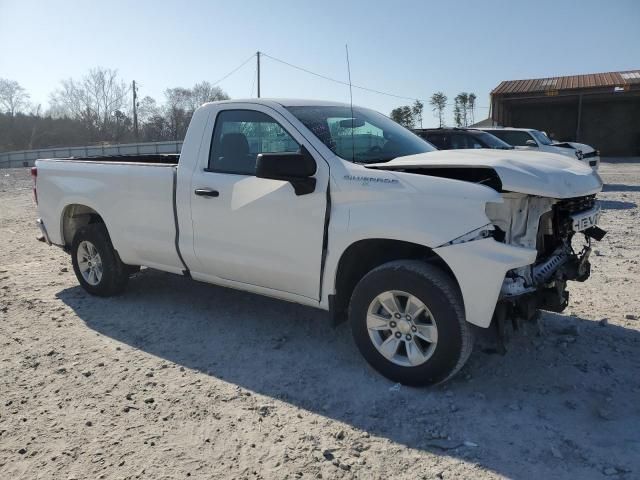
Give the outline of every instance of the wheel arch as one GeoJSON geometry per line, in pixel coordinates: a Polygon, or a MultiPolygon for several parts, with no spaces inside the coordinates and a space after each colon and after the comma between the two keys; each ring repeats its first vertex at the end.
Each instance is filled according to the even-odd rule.
{"type": "Polygon", "coordinates": [[[101,215],[95,209],[83,204],[74,203],[68,205],[63,209],[61,217],[61,236],[65,250],[69,250],[76,232],[82,227],[89,224],[100,223],[105,224],[106,229],[106,223],[101,215]]]}
{"type": "Polygon", "coordinates": [[[427,246],[395,239],[375,238],[357,240],[347,247],[341,255],[336,268],[334,282],[334,294],[329,296],[329,307],[333,317],[334,325],[346,321],[349,303],[355,287],[362,278],[373,269],[385,263],[397,260],[420,260],[439,267],[449,275],[459,290],[457,279],[448,265],[437,253],[427,246]]]}

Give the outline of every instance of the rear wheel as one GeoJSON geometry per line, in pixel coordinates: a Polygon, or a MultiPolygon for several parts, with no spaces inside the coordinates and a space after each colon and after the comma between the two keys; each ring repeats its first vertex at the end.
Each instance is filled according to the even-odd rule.
{"type": "Polygon", "coordinates": [[[73,239],[71,253],[73,268],[79,282],[86,291],[94,295],[103,296],[111,296],[122,292],[126,286],[128,279],[128,272],[111,243],[108,233],[104,224],[89,224],[79,229],[73,239]]]}
{"type": "Polygon", "coordinates": [[[472,330],[465,320],[463,307],[459,291],[450,277],[437,267],[418,261],[395,261],[383,265],[368,273],[357,285],[350,304],[350,321],[355,342],[366,360],[383,375],[394,381],[409,385],[429,385],[445,381],[455,375],[468,359],[473,347],[472,330]]]}

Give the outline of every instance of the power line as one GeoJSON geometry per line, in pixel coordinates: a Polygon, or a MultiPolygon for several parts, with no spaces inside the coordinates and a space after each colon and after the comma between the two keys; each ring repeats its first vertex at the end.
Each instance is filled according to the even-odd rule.
{"type": "MultiPolygon", "coordinates": [[[[261,51],[262,56],[266,57],[290,67],[315,76],[332,82],[369,92],[405,100],[409,100],[413,101],[417,100],[425,103],[429,103],[429,101],[421,98],[404,96],[378,90],[354,84],[351,85],[347,82],[324,75],[310,70],[306,68],[295,65],[275,57],[261,51]]],[[[490,108],[487,106],[480,106],[476,105],[475,108],[490,108]]],[[[447,104],[447,106],[452,106],[455,104],[447,104]]]]}
{"type": "MultiPolygon", "coordinates": [[[[273,60],[293,68],[318,77],[332,82],[347,86],[350,84],[347,82],[323,75],[274,57],[266,53],[262,52],[263,56],[267,57],[273,60]]],[[[351,86],[358,89],[393,97],[406,100],[421,100],[414,97],[409,97],[403,96],[368,88],[354,84],[351,85],[351,86]]]]}
{"type": "Polygon", "coordinates": [[[254,53],[247,59],[237,67],[221,78],[212,84],[212,86],[215,86],[236,72],[245,65],[257,55],[254,53]]]}
{"type": "MultiPolygon", "coordinates": [[[[270,55],[264,52],[260,51],[260,55],[295,69],[322,79],[346,86],[369,92],[404,100],[416,101],[417,100],[428,104],[429,100],[422,99],[417,97],[410,97],[382,91],[359,85],[353,84],[321,74],[308,69],[283,60],[270,55]]],[[[224,76],[212,84],[213,87],[217,85],[235,73],[243,67],[258,54],[254,53],[239,65],[224,76]]],[[[487,109],[491,107],[475,105],[474,108],[487,109]]],[[[454,106],[455,104],[446,103],[446,106],[454,106]]],[[[252,85],[252,93],[254,88],[252,85]]]]}

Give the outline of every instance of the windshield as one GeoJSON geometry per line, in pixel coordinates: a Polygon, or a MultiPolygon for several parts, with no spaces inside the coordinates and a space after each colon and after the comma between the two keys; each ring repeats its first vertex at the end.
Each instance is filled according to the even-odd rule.
{"type": "Polygon", "coordinates": [[[369,163],[386,162],[398,157],[433,151],[434,147],[424,140],[380,113],[367,109],[356,107],[352,109],[348,106],[292,106],[286,108],[299,120],[336,155],[346,160],[359,163],[369,163]]]}
{"type": "Polygon", "coordinates": [[[541,145],[550,145],[553,143],[546,134],[540,131],[534,130],[532,130],[531,133],[541,145]]]}
{"type": "Polygon", "coordinates": [[[472,135],[476,137],[489,148],[496,149],[513,149],[513,147],[507,143],[491,134],[485,132],[477,131],[473,131],[472,135]]]}

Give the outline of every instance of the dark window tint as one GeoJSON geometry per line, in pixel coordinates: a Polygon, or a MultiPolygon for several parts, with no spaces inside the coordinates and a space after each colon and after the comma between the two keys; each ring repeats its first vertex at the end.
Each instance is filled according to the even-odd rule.
{"type": "Polygon", "coordinates": [[[272,117],[260,112],[248,110],[227,110],[219,113],[217,117],[212,140],[209,158],[209,169],[220,172],[248,175],[254,175],[257,155],[263,153],[295,152],[299,151],[299,144],[272,117]]]}
{"type": "Polygon", "coordinates": [[[465,133],[455,133],[451,135],[451,149],[462,149],[481,148],[485,148],[482,144],[470,135],[465,133]]]}
{"type": "Polygon", "coordinates": [[[512,146],[500,139],[495,136],[485,132],[475,130],[468,133],[478,142],[483,144],[485,148],[502,149],[509,149],[513,148],[512,146]]]}
{"type": "Polygon", "coordinates": [[[533,139],[529,133],[523,131],[503,130],[491,130],[490,133],[495,136],[501,139],[507,143],[513,146],[527,146],[526,142],[533,139]]]}
{"type": "Polygon", "coordinates": [[[449,149],[448,134],[444,133],[429,133],[422,136],[426,139],[426,140],[441,150],[449,149]]]}

